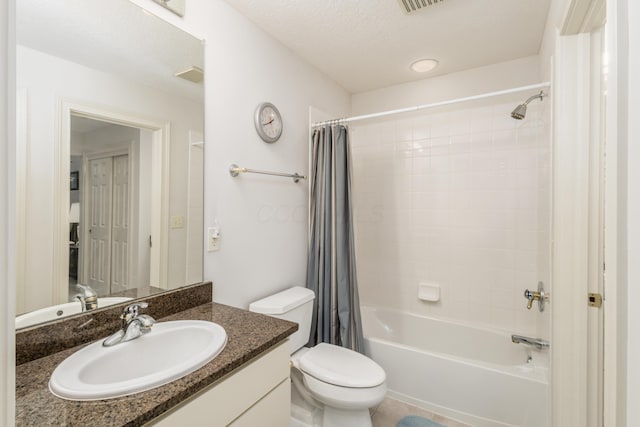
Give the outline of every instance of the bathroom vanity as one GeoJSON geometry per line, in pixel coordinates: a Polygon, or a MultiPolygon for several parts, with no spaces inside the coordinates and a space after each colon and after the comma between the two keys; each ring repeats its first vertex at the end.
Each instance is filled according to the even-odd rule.
{"type": "Polygon", "coordinates": [[[210,426],[255,426],[259,425],[272,426],[288,426],[290,416],[290,400],[289,361],[290,346],[287,340],[254,361],[249,363],[189,400],[182,403],[169,413],[149,423],[148,426],[169,427],[187,425],[200,425],[204,419],[210,426]]]}
{"type": "Polygon", "coordinates": [[[207,365],[188,375],[161,387],[120,398],[86,402],[66,400],[54,396],[48,389],[48,381],[56,366],[86,343],[59,350],[60,345],[76,344],[74,339],[84,339],[87,343],[103,338],[117,328],[118,316],[124,305],[94,313],[86,313],[50,324],[21,331],[17,333],[16,400],[16,426],[79,425],[112,426],[158,426],[203,425],[203,420],[210,426],[288,425],[290,409],[289,361],[290,347],[288,337],[297,330],[297,324],[211,302],[211,283],[184,288],[156,297],[149,298],[149,312],[158,322],[189,319],[216,322],[227,330],[228,340],[225,349],[207,365]],[[100,336],[94,339],[89,328],[100,336]]]}

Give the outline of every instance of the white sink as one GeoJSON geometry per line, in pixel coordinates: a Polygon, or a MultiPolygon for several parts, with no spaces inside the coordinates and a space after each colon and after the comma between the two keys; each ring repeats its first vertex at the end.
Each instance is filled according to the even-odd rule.
{"type": "MultiPolygon", "coordinates": [[[[47,307],[17,316],[15,320],[15,328],[17,329],[30,326],[44,322],[58,319],[64,317],[82,312],[82,305],[80,301],[73,301],[66,303],[60,304],[53,306],[47,307]]],[[[102,308],[108,306],[131,300],[133,299],[129,297],[102,297],[98,299],[98,308],[102,308]]]]}
{"type": "Polygon", "coordinates": [[[221,326],[213,322],[193,320],[157,322],[150,332],[136,339],[109,347],[102,347],[102,339],[76,352],[64,360],[54,371],[49,382],[49,387],[52,393],[61,398],[72,400],[99,400],[120,397],[154,388],[168,383],[184,376],[200,368],[215,358],[225,347],[227,340],[227,334],[221,326]]]}

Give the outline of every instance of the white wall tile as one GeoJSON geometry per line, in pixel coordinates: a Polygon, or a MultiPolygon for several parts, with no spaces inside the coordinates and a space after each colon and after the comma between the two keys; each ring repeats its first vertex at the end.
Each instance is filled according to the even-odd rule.
{"type": "Polygon", "coordinates": [[[431,138],[446,137],[450,136],[450,128],[451,122],[448,116],[444,114],[436,114],[431,117],[430,134],[431,138]]]}
{"type": "Polygon", "coordinates": [[[466,154],[471,153],[472,149],[472,145],[471,134],[465,134],[463,135],[452,135],[450,140],[451,144],[451,154],[466,154]]]}
{"type": "Polygon", "coordinates": [[[446,156],[450,154],[450,138],[447,134],[447,136],[436,137],[432,137],[430,141],[431,141],[431,156],[446,156]]]}
{"type": "Polygon", "coordinates": [[[380,304],[436,317],[474,323],[518,333],[536,333],[536,313],[526,310],[526,301],[522,295],[525,288],[536,289],[538,280],[549,280],[549,182],[550,159],[542,115],[520,123],[510,119],[508,114],[513,105],[504,103],[399,119],[375,125],[365,125],[361,135],[375,135],[382,140],[388,137],[389,129],[394,129],[395,144],[378,144],[374,151],[354,149],[354,190],[356,194],[356,233],[361,299],[366,304],[380,304]],[[417,300],[417,287],[420,281],[430,281],[441,285],[441,301],[435,304],[417,300]],[[394,159],[389,170],[366,171],[372,168],[382,168],[389,159],[394,159]]]}
{"type": "Polygon", "coordinates": [[[475,134],[483,132],[487,132],[492,130],[492,123],[494,114],[491,107],[482,107],[471,110],[471,131],[475,134]]]}
{"type": "Polygon", "coordinates": [[[472,142],[471,146],[472,152],[476,152],[490,150],[493,148],[493,135],[491,132],[481,131],[474,131],[471,135],[472,142]]]}
{"type": "Polygon", "coordinates": [[[413,140],[421,140],[430,138],[431,134],[430,132],[431,126],[431,119],[429,115],[424,115],[414,119],[413,124],[413,140]]]}

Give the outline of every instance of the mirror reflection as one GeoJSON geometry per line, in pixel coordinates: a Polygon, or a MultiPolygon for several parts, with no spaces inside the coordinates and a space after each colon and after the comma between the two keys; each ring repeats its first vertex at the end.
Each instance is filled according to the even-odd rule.
{"type": "Polygon", "coordinates": [[[179,16],[184,16],[185,10],[185,0],[153,0],[157,3],[161,5],[179,16]]]}
{"type": "MultiPolygon", "coordinates": [[[[204,62],[203,43],[126,0],[65,0],[61,1],[23,0],[17,2],[17,114],[18,144],[17,313],[40,312],[70,314],[66,304],[76,302],[79,310],[102,306],[121,297],[134,298],[202,281],[203,168],[204,62]]],[[[35,323],[47,320],[44,313],[35,323]]]]}
{"type": "Polygon", "coordinates": [[[87,285],[100,296],[117,295],[141,283],[150,284],[152,236],[150,217],[154,206],[160,204],[152,201],[153,193],[151,170],[161,165],[154,165],[152,136],[146,129],[120,125],[71,115],[70,196],[69,221],[70,230],[69,243],[69,296],[75,295],[86,288],[78,288],[77,284],[87,285]]]}

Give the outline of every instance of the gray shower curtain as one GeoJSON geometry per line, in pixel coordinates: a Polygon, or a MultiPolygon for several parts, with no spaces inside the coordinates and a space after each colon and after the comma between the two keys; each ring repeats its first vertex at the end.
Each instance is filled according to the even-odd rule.
{"type": "Polygon", "coordinates": [[[341,125],[328,126],[314,130],[312,146],[312,158],[310,174],[310,214],[309,245],[307,271],[307,287],[314,291],[316,295],[310,340],[311,345],[323,342],[339,345],[363,353],[363,338],[357,284],[350,179],[350,162],[348,129],[341,125]]]}

